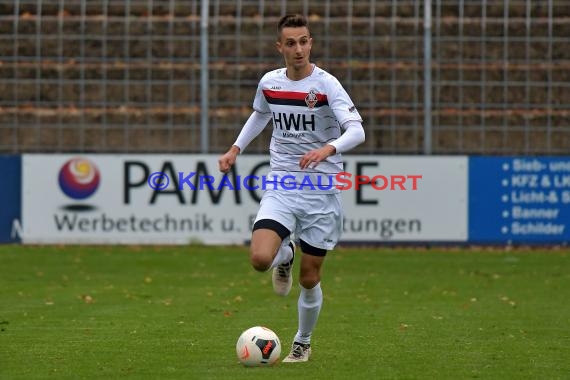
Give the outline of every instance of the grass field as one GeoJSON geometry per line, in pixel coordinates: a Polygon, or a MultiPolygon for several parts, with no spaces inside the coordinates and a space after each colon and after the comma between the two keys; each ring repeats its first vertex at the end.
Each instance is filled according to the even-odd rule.
{"type": "Polygon", "coordinates": [[[280,364],[272,368],[244,368],[236,362],[235,343],[242,330],[255,325],[265,325],[277,331],[286,352],[296,329],[297,287],[286,299],[273,295],[269,275],[256,273],[249,267],[246,247],[60,247],[0,246],[0,379],[135,379],[397,379],[570,379],[570,250],[497,251],[418,249],[340,249],[328,255],[323,274],[324,305],[313,339],[313,356],[308,364],[280,364]]]}

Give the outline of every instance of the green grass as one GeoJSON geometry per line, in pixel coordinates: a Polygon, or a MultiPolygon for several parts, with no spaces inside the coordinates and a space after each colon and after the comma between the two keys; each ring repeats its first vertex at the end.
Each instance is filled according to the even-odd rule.
{"type": "Polygon", "coordinates": [[[286,351],[296,330],[297,287],[287,299],[272,294],[269,274],[259,274],[249,267],[246,247],[72,247],[0,246],[0,379],[267,379],[473,379],[570,379],[570,250],[492,252],[471,250],[450,250],[340,249],[328,255],[323,274],[324,305],[313,338],[313,355],[310,362],[301,364],[281,364],[272,368],[243,368],[236,360],[235,343],[242,330],[255,325],[265,325],[277,331],[286,351]]]}

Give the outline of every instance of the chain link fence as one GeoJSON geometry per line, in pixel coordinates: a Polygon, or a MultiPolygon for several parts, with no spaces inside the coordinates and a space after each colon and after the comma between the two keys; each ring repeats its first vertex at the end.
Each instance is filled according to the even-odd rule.
{"type": "MultiPolygon", "coordinates": [[[[199,152],[201,139],[200,44],[200,0],[89,0],[14,0],[0,3],[0,153],[54,152],[96,152],[139,153],[199,152]]],[[[229,1],[213,0],[209,2],[208,36],[208,128],[209,152],[226,151],[250,113],[256,86],[263,73],[283,65],[275,48],[276,22],[284,13],[302,13],[308,16],[314,40],[311,60],[338,77],[350,93],[365,121],[367,140],[356,152],[375,154],[422,154],[424,137],[424,1],[403,0],[299,1],[229,1]]],[[[431,48],[431,152],[437,154],[568,154],[570,149],[570,0],[432,1],[431,48]]],[[[269,128],[254,142],[247,152],[267,152],[269,128]]]]}

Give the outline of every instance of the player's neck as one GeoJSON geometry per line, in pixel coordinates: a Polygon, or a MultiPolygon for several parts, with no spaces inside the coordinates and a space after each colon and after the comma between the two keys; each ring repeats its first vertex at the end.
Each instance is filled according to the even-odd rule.
{"type": "Polygon", "coordinates": [[[296,81],[301,80],[311,75],[314,69],[315,65],[310,63],[305,66],[296,70],[294,67],[287,67],[286,74],[287,78],[291,80],[296,81]]]}

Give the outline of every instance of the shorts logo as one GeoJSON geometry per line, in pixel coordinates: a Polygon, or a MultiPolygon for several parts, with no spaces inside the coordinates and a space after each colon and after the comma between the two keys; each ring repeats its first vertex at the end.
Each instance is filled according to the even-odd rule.
{"type": "Polygon", "coordinates": [[[309,109],[310,109],[314,108],[318,101],[317,93],[315,89],[310,89],[310,90],[306,97],[305,96],[305,101],[309,109]]]}

